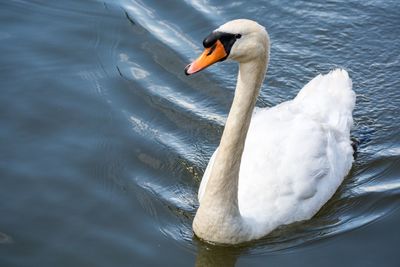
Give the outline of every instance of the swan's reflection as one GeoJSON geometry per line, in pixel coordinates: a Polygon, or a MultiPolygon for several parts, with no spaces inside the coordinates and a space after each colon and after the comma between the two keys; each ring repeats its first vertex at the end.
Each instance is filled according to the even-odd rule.
{"type": "Polygon", "coordinates": [[[234,267],[236,262],[242,251],[246,248],[242,247],[222,246],[213,245],[200,241],[198,238],[194,237],[194,242],[197,243],[198,253],[196,258],[195,267],[234,267]]]}

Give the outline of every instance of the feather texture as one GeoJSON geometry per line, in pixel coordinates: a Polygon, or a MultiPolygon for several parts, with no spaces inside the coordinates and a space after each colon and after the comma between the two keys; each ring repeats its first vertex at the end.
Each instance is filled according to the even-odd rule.
{"type": "MultiPolygon", "coordinates": [[[[325,75],[319,75],[304,86],[295,99],[283,103],[271,108],[261,109],[256,109],[252,117],[246,139],[239,172],[238,193],[238,200],[239,210],[244,222],[251,231],[250,239],[260,238],[281,225],[288,224],[298,221],[309,219],[331,198],[351,168],[353,157],[353,152],[350,139],[350,129],[352,125],[352,113],[355,103],[355,95],[352,89],[352,82],[345,70],[337,69],[325,75]]],[[[218,148],[210,159],[202,180],[199,191],[199,199],[200,203],[206,187],[218,148]]]]}

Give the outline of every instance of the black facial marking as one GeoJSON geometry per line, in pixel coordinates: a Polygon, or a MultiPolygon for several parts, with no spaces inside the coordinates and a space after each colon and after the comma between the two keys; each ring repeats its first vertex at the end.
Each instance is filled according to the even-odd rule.
{"type": "Polygon", "coordinates": [[[211,55],[215,49],[217,45],[216,44],[215,42],[214,45],[211,46],[210,50],[207,54],[207,56],[211,55]]]}
{"type": "MultiPolygon", "coordinates": [[[[209,35],[203,40],[203,45],[205,48],[209,48],[213,46],[219,39],[221,43],[222,43],[227,54],[228,56],[229,54],[231,49],[236,40],[237,39],[241,38],[241,34],[234,34],[216,31],[214,32],[213,32],[209,35]]],[[[227,59],[227,55],[225,58],[221,59],[221,61],[227,59]]],[[[216,48],[210,50],[212,50],[212,51],[216,48]]]]}
{"type": "Polygon", "coordinates": [[[215,44],[218,39],[220,38],[221,32],[213,32],[207,36],[203,41],[203,44],[204,48],[208,48],[215,44]]]}

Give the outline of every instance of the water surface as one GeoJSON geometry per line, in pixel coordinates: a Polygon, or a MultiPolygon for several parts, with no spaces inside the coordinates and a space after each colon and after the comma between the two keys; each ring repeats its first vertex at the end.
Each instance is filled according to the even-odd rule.
{"type": "Polygon", "coordinates": [[[399,74],[400,70],[400,4],[396,1],[216,1],[136,1],[132,0],[104,1],[15,1],[0,2],[0,124],[0,266],[195,266],[370,266],[397,266],[400,259],[398,246],[400,215],[400,142],[398,126],[400,122],[399,74]],[[281,228],[261,240],[238,247],[218,247],[202,243],[192,236],[191,224],[197,205],[197,189],[210,156],[218,144],[233,95],[237,66],[227,62],[214,66],[195,76],[186,77],[183,72],[184,66],[200,53],[203,38],[219,25],[234,18],[251,18],[266,26],[272,41],[270,66],[257,106],[268,107],[293,98],[307,81],[336,67],[344,67],[349,71],[357,97],[352,136],[359,142],[357,157],[350,173],[335,195],[312,220],[281,228]]]}

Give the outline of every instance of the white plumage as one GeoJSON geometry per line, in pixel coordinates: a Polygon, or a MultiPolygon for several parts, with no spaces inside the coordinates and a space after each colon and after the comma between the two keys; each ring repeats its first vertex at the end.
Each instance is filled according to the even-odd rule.
{"type": "MultiPolygon", "coordinates": [[[[246,140],[239,173],[238,200],[240,213],[246,223],[252,231],[253,238],[258,238],[263,236],[279,226],[311,218],[332,196],[351,167],[353,159],[353,151],[350,140],[350,128],[352,124],[352,112],[355,102],[355,95],[352,89],[352,83],[346,71],[338,69],[326,75],[319,75],[312,80],[302,89],[294,100],[288,101],[271,108],[256,109],[252,118],[246,140]]],[[[206,170],[199,189],[199,199],[200,203],[207,183],[216,153],[215,151],[206,170]]]]}
{"type": "Polygon", "coordinates": [[[197,236],[207,241],[228,244],[235,244],[263,237],[279,226],[311,218],[333,195],[351,168],[353,157],[353,151],[350,139],[350,129],[352,125],[352,113],[355,103],[355,95],[352,89],[352,82],[345,70],[337,69],[325,75],[319,75],[306,84],[296,98],[268,109],[253,109],[267,69],[270,43],[268,34],[264,27],[253,21],[242,19],[228,22],[220,27],[205,39],[203,43],[206,49],[201,56],[186,68],[186,74],[192,74],[214,63],[228,58],[239,62],[239,70],[234,99],[225,126],[220,145],[213,155],[208,165],[199,189],[199,200],[200,204],[193,222],[193,229],[197,236]]]}

